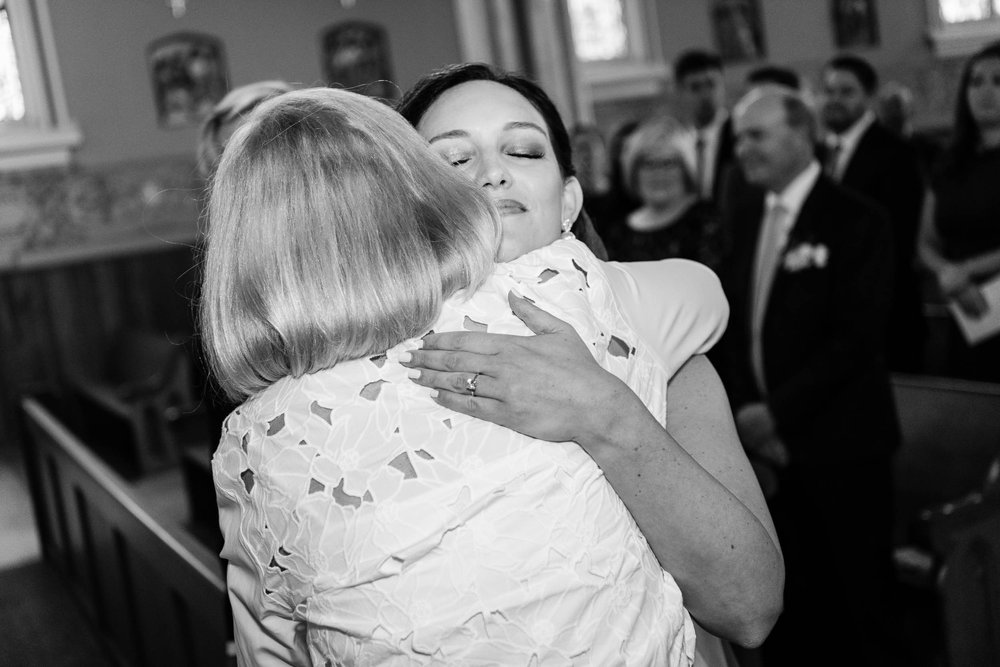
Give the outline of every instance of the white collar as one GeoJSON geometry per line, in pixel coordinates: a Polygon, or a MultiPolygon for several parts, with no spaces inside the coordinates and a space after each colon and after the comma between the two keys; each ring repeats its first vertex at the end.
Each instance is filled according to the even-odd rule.
{"type": "Polygon", "coordinates": [[[819,162],[813,159],[806,168],[795,177],[780,193],[768,192],[766,196],[766,204],[769,209],[780,202],[788,214],[785,219],[790,223],[796,220],[805,200],[813,188],[822,171],[819,162]]]}

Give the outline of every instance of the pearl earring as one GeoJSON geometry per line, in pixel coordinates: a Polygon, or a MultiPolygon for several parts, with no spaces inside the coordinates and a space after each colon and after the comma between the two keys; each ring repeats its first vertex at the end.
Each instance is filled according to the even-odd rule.
{"type": "Polygon", "coordinates": [[[571,228],[573,223],[571,219],[568,218],[562,221],[562,229],[563,233],[569,232],[571,228]]]}

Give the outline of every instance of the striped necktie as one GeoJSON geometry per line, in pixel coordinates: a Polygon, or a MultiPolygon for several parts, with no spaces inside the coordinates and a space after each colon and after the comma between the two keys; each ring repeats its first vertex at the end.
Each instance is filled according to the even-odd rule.
{"type": "Polygon", "coordinates": [[[706,157],[705,152],[707,144],[703,132],[697,130],[695,141],[695,155],[696,159],[695,166],[695,179],[697,186],[699,196],[703,198],[711,195],[707,190],[706,157]]]}
{"type": "Polygon", "coordinates": [[[824,171],[832,179],[839,181],[840,174],[839,165],[840,157],[843,151],[843,147],[842,142],[839,137],[834,137],[827,143],[827,152],[824,164],[824,171]]]}
{"type": "Polygon", "coordinates": [[[766,386],[764,378],[763,356],[761,340],[764,318],[770,291],[776,271],[779,257],[785,242],[787,209],[780,201],[775,199],[769,203],[762,225],[756,253],[753,288],[753,299],[751,313],[751,358],[754,374],[761,392],[766,394],[766,386]]]}

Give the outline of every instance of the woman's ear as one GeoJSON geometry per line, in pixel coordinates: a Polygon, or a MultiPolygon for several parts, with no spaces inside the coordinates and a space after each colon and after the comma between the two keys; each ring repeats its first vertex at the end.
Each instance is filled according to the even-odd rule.
{"type": "Polygon", "coordinates": [[[565,179],[562,200],[562,212],[561,219],[566,220],[575,221],[577,218],[582,208],[584,199],[581,185],[575,176],[571,176],[565,179]]]}

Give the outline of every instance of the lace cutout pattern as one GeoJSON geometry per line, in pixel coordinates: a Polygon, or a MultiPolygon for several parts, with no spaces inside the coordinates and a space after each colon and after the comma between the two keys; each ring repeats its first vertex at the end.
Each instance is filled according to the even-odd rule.
{"type": "MultiPolygon", "coordinates": [[[[313,664],[476,664],[687,665],[693,657],[693,629],[673,579],[662,570],[626,509],[590,457],[573,443],[547,443],[443,409],[409,379],[396,358],[415,343],[409,340],[386,353],[299,378],[285,378],[246,402],[229,417],[213,462],[233,600],[251,610],[237,625],[238,641],[248,655],[297,655],[303,645],[313,664]]],[[[470,323],[493,332],[524,335],[531,333],[509,310],[506,293],[513,288],[575,326],[599,363],[628,383],[663,423],[667,374],[619,314],[598,261],[577,241],[568,238],[498,268],[485,287],[467,301],[447,301],[435,330],[468,330],[470,323]]]]}

